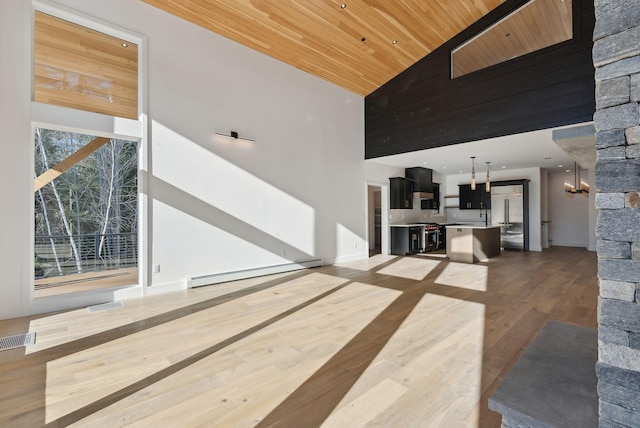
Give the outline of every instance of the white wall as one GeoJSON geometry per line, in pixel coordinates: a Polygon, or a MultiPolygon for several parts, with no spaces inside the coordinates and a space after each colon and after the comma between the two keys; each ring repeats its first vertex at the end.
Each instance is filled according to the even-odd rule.
{"type": "Polygon", "coordinates": [[[28,242],[33,225],[29,199],[33,199],[33,180],[31,171],[33,162],[24,146],[29,144],[30,136],[29,109],[30,84],[29,73],[19,66],[26,63],[26,56],[30,50],[30,40],[26,37],[29,33],[30,3],[25,1],[14,0],[0,2],[0,184],[0,199],[2,206],[0,210],[0,318],[6,318],[20,315],[25,312],[27,302],[24,298],[23,285],[30,281],[29,266],[26,262],[31,246],[28,242]]]}
{"type": "MultiPolygon", "coordinates": [[[[542,251],[541,238],[541,172],[540,168],[528,168],[516,170],[501,170],[491,171],[491,181],[506,180],[529,179],[529,243],[531,251],[542,251]]],[[[459,222],[484,224],[484,211],[482,219],[480,216],[480,210],[469,210],[447,209],[447,222],[459,222]]],[[[447,187],[446,192],[450,195],[459,195],[458,184],[470,184],[470,178],[469,174],[454,175],[447,176],[447,187]]]]}
{"type": "Polygon", "coordinates": [[[549,238],[552,246],[563,246],[582,247],[589,248],[590,236],[592,233],[595,241],[595,224],[590,228],[590,204],[594,212],[592,197],[593,198],[592,192],[587,198],[577,194],[572,198],[567,197],[563,187],[564,183],[567,178],[573,184],[573,174],[569,178],[565,172],[556,172],[548,174],[549,213],[549,238]]]}
{"type": "MultiPolygon", "coordinates": [[[[330,262],[366,257],[366,181],[387,182],[387,172],[376,168],[365,170],[363,98],[135,0],[59,0],[57,4],[148,38],[148,97],[149,173],[143,179],[149,194],[149,265],[161,264],[161,272],[150,276],[148,290],[184,288],[187,277],[252,268],[318,256],[330,262]],[[215,131],[227,134],[232,130],[256,143],[214,137],[215,131]]],[[[31,286],[32,170],[29,103],[30,69],[30,4],[22,0],[0,1],[1,79],[0,115],[1,121],[0,172],[3,183],[1,200],[7,209],[0,210],[0,270],[2,277],[0,296],[0,319],[62,307],[65,303],[35,305],[26,297],[31,286]]],[[[89,303],[89,299],[73,301],[73,305],[89,303]]]]}

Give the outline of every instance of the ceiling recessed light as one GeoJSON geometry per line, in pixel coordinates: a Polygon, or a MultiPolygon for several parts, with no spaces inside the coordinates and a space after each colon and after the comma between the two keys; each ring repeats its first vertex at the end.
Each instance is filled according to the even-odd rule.
{"type": "Polygon", "coordinates": [[[341,9],[345,9],[346,8],[346,4],[343,3],[340,5],[341,9]]]}
{"type": "Polygon", "coordinates": [[[506,166],[503,166],[500,168],[505,169],[506,169],[506,166]]]}
{"type": "Polygon", "coordinates": [[[121,46],[124,48],[127,48],[128,46],[129,45],[125,42],[122,42],[121,46]]]}
{"type": "Polygon", "coordinates": [[[558,165],[558,168],[562,168],[564,166],[562,165],[558,165]]]}
{"type": "Polygon", "coordinates": [[[397,43],[397,40],[393,40],[391,43],[394,45],[398,44],[397,43]]]}
{"type": "Polygon", "coordinates": [[[568,169],[567,169],[564,171],[568,173],[571,171],[568,169]]]}

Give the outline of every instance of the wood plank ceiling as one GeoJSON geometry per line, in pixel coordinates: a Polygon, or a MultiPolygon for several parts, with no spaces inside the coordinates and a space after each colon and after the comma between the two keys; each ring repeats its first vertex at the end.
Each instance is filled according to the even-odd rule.
{"type": "Polygon", "coordinates": [[[573,38],[572,17],[572,2],[561,0],[536,0],[526,4],[504,19],[452,52],[452,76],[457,77],[520,56],[573,38]]]}
{"type": "MultiPolygon", "coordinates": [[[[335,84],[360,95],[366,96],[434,50],[501,4],[506,0],[294,0],[142,0],[147,3],[335,84]]],[[[524,40],[542,36],[534,32],[523,36],[524,40]]],[[[541,0],[545,2],[564,2],[564,0],[541,0]]],[[[495,49],[503,49],[502,43],[495,45],[495,49]]],[[[525,26],[524,31],[538,26],[525,26]]]]}

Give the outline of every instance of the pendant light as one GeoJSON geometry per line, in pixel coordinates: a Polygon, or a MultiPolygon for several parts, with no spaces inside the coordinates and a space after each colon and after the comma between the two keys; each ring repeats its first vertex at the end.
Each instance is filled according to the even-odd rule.
{"type": "Polygon", "coordinates": [[[487,170],[486,178],[485,189],[487,193],[490,192],[491,188],[490,183],[489,166],[490,162],[486,162],[487,170]]]}
{"type": "Polygon", "coordinates": [[[472,156],[471,158],[472,162],[471,181],[471,190],[476,190],[475,170],[475,156],[472,156]]]}

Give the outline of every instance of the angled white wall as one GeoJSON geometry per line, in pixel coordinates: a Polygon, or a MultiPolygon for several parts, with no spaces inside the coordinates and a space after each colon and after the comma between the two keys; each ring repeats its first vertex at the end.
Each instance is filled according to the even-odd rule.
{"type": "MultiPolygon", "coordinates": [[[[590,236],[595,234],[595,225],[591,225],[590,218],[593,214],[589,211],[596,211],[593,207],[593,193],[586,197],[579,195],[569,198],[564,191],[564,182],[568,179],[573,184],[574,178],[572,174],[569,178],[565,172],[556,172],[548,174],[549,216],[549,234],[550,244],[554,246],[561,246],[582,247],[592,249],[590,245],[590,236]]],[[[591,180],[592,189],[596,188],[591,180]]]]}
{"type": "MultiPolygon", "coordinates": [[[[147,103],[149,162],[149,174],[144,177],[149,195],[149,253],[148,266],[160,264],[160,274],[149,274],[148,292],[185,288],[187,277],[260,267],[319,256],[329,262],[367,257],[364,180],[386,181],[387,176],[365,173],[363,98],[136,0],[60,0],[52,3],[148,38],[147,103]],[[233,130],[255,143],[214,136],[216,132],[227,134],[233,130]]],[[[24,57],[30,53],[30,4],[21,0],[2,0],[0,7],[2,97],[0,101],[1,131],[0,166],[3,182],[2,199],[4,208],[0,213],[0,271],[3,275],[0,293],[0,318],[19,316],[34,310],[58,309],[66,304],[35,305],[26,298],[24,290],[31,286],[30,253],[32,166],[30,142],[29,60],[24,57]]],[[[73,305],[92,303],[90,298],[73,301],[73,305]]]]}

